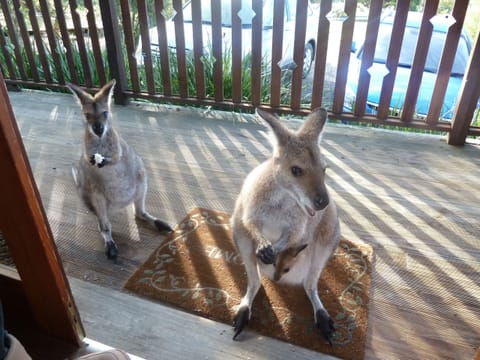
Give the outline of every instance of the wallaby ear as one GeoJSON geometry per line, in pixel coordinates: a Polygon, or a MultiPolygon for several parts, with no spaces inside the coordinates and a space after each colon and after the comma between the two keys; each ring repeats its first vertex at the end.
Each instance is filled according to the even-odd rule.
{"type": "Polygon", "coordinates": [[[278,144],[285,144],[287,141],[289,135],[289,131],[281,124],[280,120],[277,116],[267,112],[258,108],[256,109],[257,113],[270,127],[277,141],[277,144],[273,144],[274,146],[278,144]]]}
{"type": "Polygon", "coordinates": [[[67,82],[67,86],[73,94],[77,101],[81,106],[87,104],[85,103],[90,103],[93,101],[93,97],[88,93],[80,87],[74,84],[68,83],[67,82]]]}
{"type": "Polygon", "coordinates": [[[301,128],[299,129],[298,134],[301,137],[306,138],[312,141],[319,142],[321,141],[321,136],[323,133],[324,126],[327,121],[327,111],[322,108],[316,108],[307,116],[301,128]]]}
{"type": "Polygon", "coordinates": [[[301,245],[297,247],[293,248],[293,257],[295,257],[308,246],[308,244],[305,244],[301,245]]]}
{"type": "Polygon", "coordinates": [[[116,83],[116,79],[113,79],[106,84],[96,93],[95,98],[96,101],[101,100],[106,101],[109,107],[111,103],[111,99],[113,95],[113,90],[116,83]]]}

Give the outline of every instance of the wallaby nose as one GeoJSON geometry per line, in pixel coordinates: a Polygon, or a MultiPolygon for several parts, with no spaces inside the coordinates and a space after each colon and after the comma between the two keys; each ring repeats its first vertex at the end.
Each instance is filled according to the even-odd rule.
{"type": "Polygon", "coordinates": [[[320,194],[316,196],[314,200],[314,205],[316,210],[322,210],[329,204],[329,200],[328,195],[320,195],[320,194]]]}
{"type": "Polygon", "coordinates": [[[99,137],[101,137],[103,135],[104,129],[104,125],[102,123],[96,122],[94,124],[93,122],[92,128],[93,132],[99,137]]]}

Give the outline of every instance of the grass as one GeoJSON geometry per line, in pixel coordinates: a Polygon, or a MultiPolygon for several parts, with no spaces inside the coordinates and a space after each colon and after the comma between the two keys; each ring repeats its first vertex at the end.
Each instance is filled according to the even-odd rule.
{"type": "MultiPolygon", "coordinates": [[[[24,66],[28,80],[33,78],[34,67],[39,75],[41,81],[46,81],[45,72],[40,60],[40,56],[35,46],[33,50],[34,64],[30,64],[25,47],[21,47],[21,57],[20,61],[24,66]]],[[[72,45],[72,55],[78,84],[86,84],[86,78],[78,46],[72,45]]],[[[44,49],[46,54],[47,62],[52,78],[52,82],[57,83],[61,80],[55,64],[53,53],[48,44],[44,44],[44,49]]],[[[100,86],[100,80],[96,65],[94,54],[92,49],[87,49],[88,66],[92,80],[93,86],[100,86]]],[[[73,82],[69,66],[66,51],[57,51],[60,64],[60,69],[66,82],[73,82]]],[[[14,71],[14,77],[18,79],[21,78],[20,73],[19,62],[15,55],[12,44],[4,47],[13,63],[14,71]]],[[[6,64],[4,52],[0,52],[0,66],[3,74],[8,74],[11,79],[13,74],[9,74],[6,64]]],[[[108,60],[106,51],[102,51],[102,59],[104,64],[107,78],[109,78],[108,60]]],[[[57,41],[57,49],[62,49],[61,41],[57,41]]]]}
{"type": "MultiPolygon", "coordinates": [[[[24,47],[22,47],[20,62],[16,57],[11,44],[7,44],[4,48],[13,63],[15,71],[14,78],[21,79],[18,63],[24,64],[28,80],[33,78],[33,69],[36,69],[42,82],[46,80],[39,54],[35,46],[33,47],[34,57],[34,64],[30,63],[24,47]]],[[[215,87],[213,80],[215,58],[214,58],[211,45],[207,47],[202,58],[204,73],[206,98],[214,98],[215,87]]],[[[247,54],[242,61],[242,101],[248,102],[252,100],[252,59],[251,54],[247,54]]],[[[233,90],[232,67],[232,52],[227,49],[223,54],[222,62],[223,66],[223,94],[225,99],[232,99],[233,90]]],[[[270,81],[269,60],[264,58],[261,64],[261,82],[260,102],[265,103],[270,103],[270,81]]],[[[188,95],[195,98],[198,94],[197,89],[193,52],[187,52],[186,59],[188,95]]],[[[86,85],[86,76],[79,49],[73,41],[71,53],[75,66],[76,84],[86,85]]],[[[172,91],[177,96],[180,92],[180,85],[176,51],[170,48],[169,57],[172,91]]],[[[87,46],[88,67],[94,88],[101,86],[93,50],[87,46]]],[[[290,101],[291,76],[290,71],[282,72],[281,105],[288,105],[290,101]]],[[[43,46],[45,50],[48,66],[54,83],[60,82],[60,77],[57,71],[52,51],[48,44],[44,42],[43,46]]],[[[154,81],[156,92],[164,93],[159,56],[153,56],[154,81]]],[[[74,82],[70,70],[66,51],[58,51],[61,71],[66,82],[74,82]]],[[[147,91],[146,75],[144,65],[138,68],[141,91],[147,91]]],[[[7,78],[12,76],[6,67],[4,53],[0,51],[0,68],[7,78]]],[[[101,52],[107,78],[110,78],[106,49],[101,52]]],[[[127,77],[129,84],[129,88],[132,88],[131,74],[127,71],[127,77]]],[[[63,49],[61,41],[57,39],[57,49],[63,49]]],[[[124,63],[128,64],[128,57],[124,53],[124,63]]],[[[309,105],[309,99],[304,99],[304,104],[309,105]]]]}
{"type": "MultiPolygon", "coordinates": [[[[204,73],[206,98],[214,98],[215,90],[214,79],[214,65],[216,60],[213,54],[211,46],[207,46],[206,50],[201,59],[203,66],[204,73]]],[[[232,60],[232,52],[227,49],[223,54],[222,62],[223,80],[223,94],[225,99],[232,99],[233,95],[232,60]]],[[[250,52],[242,60],[242,101],[252,101],[252,58],[250,52]]],[[[190,97],[196,97],[198,95],[195,73],[194,53],[189,50],[186,54],[187,79],[188,93],[190,97]]],[[[267,60],[263,58],[261,66],[261,88],[260,101],[266,103],[270,102],[270,74],[267,60]]],[[[176,52],[174,49],[169,49],[169,60],[172,88],[172,92],[178,95],[180,91],[179,73],[176,52]]],[[[159,57],[154,55],[153,60],[154,79],[156,91],[163,93],[163,84],[159,57]]],[[[289,90],[291,83],[286,71],[282,77],[281,100],[282,104],[288,104],[289,100],[289,90]]],[[[139,66],[139,72],[140,82],[144,92],[146,89],[146,75],[144,66],[139,66]]]]}

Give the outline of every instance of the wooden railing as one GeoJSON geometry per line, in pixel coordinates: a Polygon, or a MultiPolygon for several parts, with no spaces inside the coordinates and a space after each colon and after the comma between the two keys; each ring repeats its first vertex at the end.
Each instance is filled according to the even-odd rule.
{"type": "MultiPolygon", "coordinates": [[[[462,145],[468,135],[480,136],[480,127],[471,125],[480,95],[480,47],[478,35],[474,40],[469,63],[451,121],[442,121],[440,115],[469,1],[456,1],[451,13],[456,21],[448,30],[446,43],[441,59],[428,114],[423,119],[415,115],[418,94],[427,54],[426,49],[432,35],[432,25],[429,21],[437,12],[439,0],[426,0],[419,38],[402,109],[392,116],[390,105],[400,53],[398,39],[402,38],[408,13],[409,1],[399,0],[395,14],[391,44],[386,65],[389,71],[383,80],[381,95],[375,115],[365,113],[371,77],[368,70],[372,65],[383,6],[383,0],[371,0],[366,26],[365,41],[353,111],[346,111],[344,106],[356,18],[357,0],[346,0],[344,10],[346,19],[340,26],[339,44],[330,44],[326,41],[333,32],[331,18],[332,0],[323,0],[313,10],[318,18],[315,42],[315,60],[312,72],[307,78],[303,77],[303,58],[309,1],[297,0],[294,42],[294,70],[282,71],[277,65],[282,56],[281,46],[282,42],[284,5],[288,0],[273,1],[274,35],[270,58],[265,62],[262,46],[262,1],[252,0],[251,7],[254,13],[251,25],[251,51],[247,62],[242,51],[242,21],[238,15],[231,18],[232,49],[225,49],[222,37],[220,0],[212,0],[212,23],[211,58],[216,60],[209,63],[203,50],[201,0],[192,0],[192,24],[194,45],[192,51],[186,51],[182,0],[173,0],[176,51],[169,50],[167,34],[166,0],[84,0],[54,1],[38,0],[0,0],[0,67],[8,85],[42,88],[63,89],[67,81],[95,89],[113,77],[117,79],[115,102],[124,104],[131,98],[195,105],[204,105],[233,110],[251,111],[260,106],[278,112],[303,114],[320,105],[328,109],[331,117],[339,120],[425,129],[447,132],[449,144],[462,145]],[[152,49],[149,29],[157,27],[159,56],[152,49]],[[333,70],[326,53],[338,45],[338,56],[333,70]],[[139,41],[144,55],[142,65],[135,56],[139,41]],[[225,85],[227,76],[232,85],[225,85]],[[308,97],[302,94],[308,87],[308,97]]],[[[246,0],[231,0],[232,14],[237,14],[246,0]]]]}

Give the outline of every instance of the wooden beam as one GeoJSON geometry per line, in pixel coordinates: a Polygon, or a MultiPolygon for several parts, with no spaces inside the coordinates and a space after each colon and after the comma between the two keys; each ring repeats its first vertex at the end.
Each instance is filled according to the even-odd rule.
{"type": "Polygon", "coordinates": [[[479,80],[480,76],[480,32],[475,41],[469,64],[466,71],[464,81],[461,88],[458,101],[452,119],[452,129],[448,136],[447,141],[448,145],[464,145],[480,95],[480,84],[479,80]]]}
{"type": "MultiPolygon", "coordinates": [[[[59,255],[56,249],[47,218],[42,206],[25,150],[14,116],[3,77],[0,72],[0,197],[2,201],[0,208],[0,226],[22,281],[23,287],[38,326],[48,334],[78,346],[84,336],[84,332],[59,255]]],[[[9,297],[2,292],[2,297],[9,297]]]]}
{"type": "Polygon", "coordinates": [[[113,0],[99,1],[102,20],[104,28],[104,32],[111,78],[116,78],[116,85],[114,89],[114,100],[116,105],[125,105],[128,103],[128,99],[124,93],[128,86],[126,74],[126,70],[122,48],[120,37],[120,31],[115,3],[113,0]]]}

